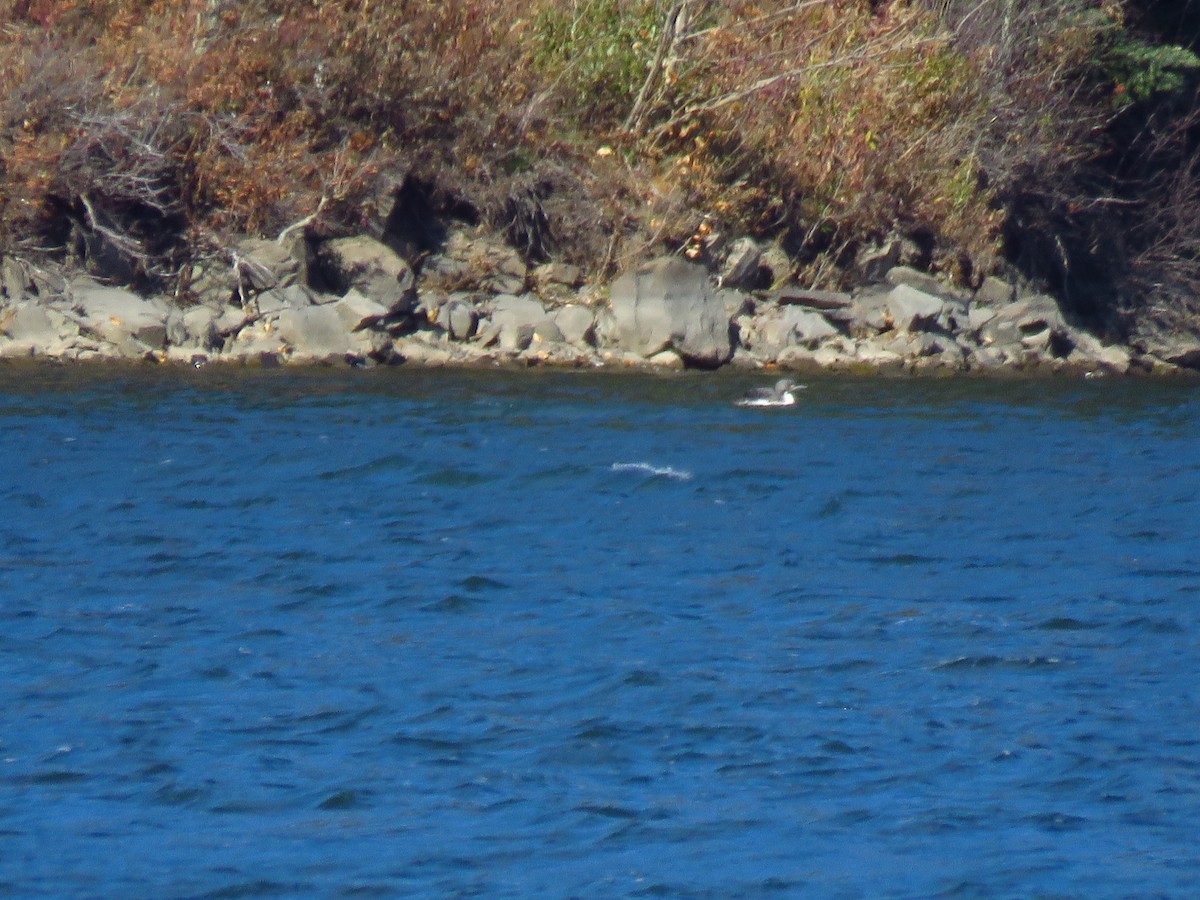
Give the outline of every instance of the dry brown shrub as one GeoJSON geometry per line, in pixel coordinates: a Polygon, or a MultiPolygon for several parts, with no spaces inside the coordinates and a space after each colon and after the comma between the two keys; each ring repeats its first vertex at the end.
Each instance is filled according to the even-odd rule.
{"type": "Polygon", "coordinates": [[[943,265],[965,278],[993,265],[1008,222],[1043,209],[1029,199],[1040,191],[1061,190],[1047,217],[1077,191],[1062,174],[1091,151],[1088,99],[1073,92],[1093,37],[1086,27],[1065,27],[1064,9],[1095,6],[1083,0],[1035,0],[1018,27],[997,14],[1001,0],[756,0],[452,0],[371,4],[314,0],[0,0],[0,118],[0,246],[25,239],[62,244],[91,218],[129,238],[154,271],[167,272],[180,256],[244,230],[272,235],[301,220],[321,234],[387,228],[391,191],[417,190],[423,215],[457,215],[501,229],[533,259],[562,255],[598,272],[653,248],[676,249],[705,217],[725,228],[785,238],[826,274],[858,244],[894,231],[933,235],[943,265]],[[564,17],[580,44],[558,43],[564,17]]]}

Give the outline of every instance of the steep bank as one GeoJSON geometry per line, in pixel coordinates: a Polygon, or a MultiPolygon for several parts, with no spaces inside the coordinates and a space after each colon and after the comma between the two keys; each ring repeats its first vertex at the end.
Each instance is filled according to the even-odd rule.
{"type": "Polygon", "coordinates": [[[452,0],[422,4],[337,4],[302,2],[0,0],[0,253],[7,261],[3,300],[19,308],[6,333],[15,342],[64,329],[61,341],[27,340],[42,350],[111,356],[77,273],[165,301],[164,322],[188,319],[148,352],[310,358],[337,353],[387,360],[389,343],[414,360],[446,336],[449,356],[526,353],[503,322],[542,315],[522,297],[531,292],[565,335],[532,335],[530,342],[709,366],[725,363],[711,336],[729,318],[732,360],[791,365],[943,365],[953,369],[1062,364],[1074,353],[1096,354],[1081,328],[1128,349],[1135,368],[1190,363],[1200,342],[1200,80],[1200,22],[1152,0],[816,0],[452,0]],[[720,280],[723,315],[711,301],[674,337],[669,319],[685,307],[672,287],[649,314],[636,289],[632,325],[616,285],[640,266],[667,257],[691,258],[720,280]],[[369,236],[399,256],[385,265],[402,290],[347,281],[332,262],[309,263],[336,242],[369,236]],[[1020,299],[1048,312],[1010,332],[980,320],[1020,299]],[[457,260],[455,242],[509,261],[483,283],[457,260]],[[953,310],[907,317],[898,287],[921,291],[953,310]],[[660,321],[638,337],[643,314],[660,321]],[[310,323],[330,339],[313,345],[310,323]]]}

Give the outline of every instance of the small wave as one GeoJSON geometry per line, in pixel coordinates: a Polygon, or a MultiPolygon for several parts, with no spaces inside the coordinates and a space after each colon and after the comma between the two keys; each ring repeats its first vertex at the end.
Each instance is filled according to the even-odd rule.
{"type": "Polygon", "coordinates": [[[662,467],[642,462],[633,463],[613,463],[610,471],[619,472],[639,472],[647,474],[653,477],[661,477],[681,481],[691,480],[693,476],[691,472],[670,467],[662,467]]]}

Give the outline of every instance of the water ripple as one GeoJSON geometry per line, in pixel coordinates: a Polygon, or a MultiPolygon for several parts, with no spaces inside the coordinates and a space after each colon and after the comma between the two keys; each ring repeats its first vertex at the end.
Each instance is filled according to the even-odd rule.
{"type": "Polygon", "coordinates": [[[0,395],[0,440],[10,474],[0,522],[0,891],[19,896],[817,896],[1189,896],[1200,876],[1190,827],[1200,813],[1199,648],[1194,612],[1200,581],[1191,540],[1200,499],[1200,404],[1186,386],[812,380],[803,415],[745,423],[728,402],[748,385],[734,377],[605,378],[563,373],[167,374],[147,372],[8,381],[0,395]]]}

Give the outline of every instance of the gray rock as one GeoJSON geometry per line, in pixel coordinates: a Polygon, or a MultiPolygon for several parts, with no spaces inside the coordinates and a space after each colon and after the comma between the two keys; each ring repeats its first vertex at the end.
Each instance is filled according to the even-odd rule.
{"type": "Polygon", "coordinates": [[[866,278],[873,281],[882,281],[890,270],[897,266],[900,261],[902,246],[898,239],[893,238],[881,244],[876,244],[862,248],[857,254],[855,264],[857,269],[866,278]]]}
{"type": "Polygon", "coordinates": [[[938,355],[946,351],[954,342],[945,341],[939,336],[926,333],[900,333],[883,347],[908,359],[914,359],[938,355]]]}
{"type": "Polygon", "coordinates": [[[338,316],[347,331],[354,332],[377,325],[388,317],[390,311],[380,303],[366,296],[356,289],[352,288],[339,300],[331,306],[338,316]]]}
{"type": "Polygon", "coordinates": [[[1061,359],[1068,357],[1076,345],[1069,330],[1061,327],[1052,327],[1048,326],[1036,332],[1023,332],[1019,343],[1027,350],[1032,351],[1041,357],[1061,359]]]}
{"type": "Polygon", "coordinates": [[[537,327],[547,320],[546,310],[539,301],[530,296],[502,295],[495,300],[491,321],[493,328],[498,329],[497,343],[500,349],[507,352],[514,352],[524,350],[529,347],[537,327]]]}
{"type": "Polygon", "coordinates": [[[995,309],[987,307],[976,306],[972,305],[968,311],[967,328],[976,333],[990,322],[995,319],[998,313],[995,309]]]}
{"type": "Polygon", "coordinates": [[[1015,322],[997,316],[984,323],[978,331],[980,343],[985,346],[995,346],[1003,348],[1012,348],[1019,345],[1023,333],[1015,322]]]}
{"type": "Polygon", "coordinates": [[[756,299],[753,295],[742,291],[724,288],[720,288],[715,291],[722,301],[727,319],[733,319],[744,314],[754,312],[757,307],[756,299]]]}
{"type": "Polygon", "coordinates": [[[782,305],[794,305],[807,307],[825,312],[851,309],[854,302],[851,296],[845,293],[801,288],[795,287],[768,292],[767,297],[782,305]]]}
{"type": "Polygon", "coordinates": [[[395,352],[398,357],[404,361],[415,365],[434,368],[439,368],[452,364],[455,360],[455,354],[445,346],[437,346],[415,337],[397,342],[395,352]]]}
{"type": "Polygon", "coordinates": [[[534,327],[532,339],[535,343],[565,343],[565,337],[553,319],[549,318],[545,318],[534,327]]]}
{"type": "Polygon", "coordinates": [[[901,353],[882,345],[875,341],[867,340],[858,343],[855,348],[855,359],[860,363],[875,369],[897,369],[902,368],[906,361],[905,356],[901,353]]]}
{"type": "Polygon", "coordinates": [[[245,310],[237,306],[227,305],[220,308],[214,321],[215,330],[223,337],[235,335],[243,329],[253,318],[245,310]]]}
{"type": "Polygon", "coordinates": [[[499,326],[487,319],[478,321],[475,342],[479,347],[486,348],[498,342],[502,330],[499,326]]]}
{"type": "Polygon", "coordinates": [[[442,306],[439,315],[439,320],[443,325],[452,339],[458,341],[467,341],[474,335],[477,323],[477,313],[472,305],[462,300],[451,300],[442,306]]]}
{"type": "Polygon", "coordinates": [[[875,291],[868,291],[855,298],[850,309],[853,330],[860,333],[869,334],[876,334],[891,330],[892,322],[889,316],[887,306],[888,294],[875,291]]]}
{"type": "Polygon", "coordinates": [[[945,304],[942,314],[937,321],[937,325],[944,331],[950,334],[959,334],[968,330],[969,320],[969,306],[967,302],[956,299],[948,299],[945,304]]]}
{"type": "Polygon", "coordinates": [[[0,256],[0,295],[13,302],[38,292],[28,264],[21,260],[7,256],[0,256]]]}
{"type": "Polygon", "coordinates": [[[524,291],[527,283],[526,277],[503,272],[495,271],[480,281],[481,289],[497,294],[516,294],[524,291]]]}
{"type": "Polygon", "coordinates": [[[481,282],[481,287],[498,294],[516,294],[525,290],[528,278],[528,267],[516,250],[502,245],[492,246],[484,261],[488,271],[481,282]]]}
{"type": "Polygon", "coordinates": [[[733,353],[730,320],[719,292],[713,289],[703,268],[674,257],[664,257],[651,262],[619,277],[612,285],[610,303],[618,345],[648,358],[668,348],[676,350],[688,363],[705,366],[718,366],[729,360],[733,353]]]}
{"type": "Polygon", "coordinates": [[[234,252],[236,270],[243,289],[248,292],[260,292],[276,288],[281,288],[302,282],[308,277],[304,261],[295,257],[289,249],[274,241],[256,238],[248,238],[239,242],[234,252]]]}
{"type": "Polygon", "coordinates": [[[1126,374],[1132,366],[1132,356],[1127,349],[1113,345],[1105,345],[1093,335],[1080,331],[1072,335],[1074,346],[1066,361],[1072,364],[1087,367],[1099,368],[1119,374],[1126,374]]]}
{"type": "MultiPolygon", "coordinates": [[[[422,267],[422,290],[432,289],[450,292],[465,290],[502,294],[519,294],[525,291],[528,280],[528,267],[518,251],[496,236],[465,228],[455,228],[450,231],[440,252],[430,257],[422,267]]],[[[542,286],[551,284],[543,281],[542,286]]]]}
{"type": "Polygon", "coordinates": [[[915,289],[924,293],[943,297],[954,296],[956,292],[933,276],[907,266],[895,266],[887,271],[885,279],[888,283],[896,287],[905,286],[915,289]]]}
{"type": "Polygon", "coordinates": [[[996,276],[988,276],[976,292],[974,299],[976,303],[987,305],[1003,305],[1013,302],[1016,296],[1016,290],[1013,284],[996,276]]]}
{"type": "Polygon", "coordinates": [[[896,329],[900,331],[928,330],[939,326],[938,321],[946,311],[946,301],[940,297],[904,284],[900,284],[888,293],[885,303],[888,316],[896,329]]]}
{"type": "Polygon", "coordinates": [[[590,308],[575,304],[571,304],[562,308],[554,314],[554,321],[567,343],[578,346],[584,346],[590,344],[594,338],[595,318],[590,308]]]}
{"type": "Polygon", "coordinates": [[[518,352],[527,349],[533,341],[535,326],[531,324],[512,324],[500,328],[497,342],[500,349],[507,352],[518,352]]]}
{"type": "Polygon", "coordinates": [[[407,262],[387,246],[367,236],[357,236],[326,241],[317,248],[316,259],[323,277],[335,291],[343,296],[352,288],[382,305],[392,315],[408,314],[415,307],[414,276],[407,262]]]}
{"type": "Polygon", "coordinates": [[[213,350],[219,348],[222,342],[216,326],[221,312],[205,305],[200,305],[185,310],[179,317],[183,332],[182,339],[171,341],[180,345],[191,343],[205,350],[213,350]]]}
{"type": "Polygon", "coordinates": [[[769,273],[771,285],[775,287],[783,284],[791,279],[795,263],[781,246],[777,243],[764,248],[760,256],[759,265],[769,273]]]}
{"type": "Polygon", "coordinates": [[[276,328],[277,340],[291,347],[296,358],[327,359],[333,357],[343,357],[349,353],[354,353],[361,349],[359,342],[352,339],[344,320],[335,307],[328,306],[314,306],[305,308],[285,310],[279,314],[276,328]]]}
{"type": "Polygon", "coordinates": [[[525,325],[537,325],[547,317],[546,309],[542,303],[530,296],[516,296],[509,294],[497,296],[493,304],[492,321],[501,327],[525,325]]]}
{"type": "Polygon", "coordinates": [[[787,347],[798,345],[813,349],[823,342],[842,333],[820,313],[796,307],[787,307],[778,313],[760,317],[754,321],[750,331],[753,336],[755,350],[768,358],[775,357],[787,347]]]}
{"type": "Polygon", "coordinates": [[[191,277],[185,289],[201,303],[220,305],[232,302],[235,298],[241,302],[237,275],[233,267],[216,261],[209,261],[197,265],[191,272],[191,277]]]}
{"type": "Polygon", "coordinates": [[[73,309],[78,316],[81,331],[92,334],[115,345],[118,351],[124,355],[142,355],[146,349],[163,350],[167,342],[166,322],[170,307],[161,297],[148,299],[122,288],[103,286],[84,279],[79,279],[71,284],[71,299],[73,309]]]}
{"type": "Polygon", "coordinates": [[[552,286],[558,286],[568,288],[574,288],[583,282],[579,267],[567,263],[559,262],[549,262],[535,268],[533,272],[534,281],[541,288],[552,286]]]}
{"type": "Polygon", "coordinates": [[[1066,328],[1066,323],[1058,303],[1053,297],[1043,294],[1033,294],[1021,298],[1015,302],[999,309],[998,319],[1015,324],[1024,333],[1035,333],[1048,328],[1066,328]]]}
{"type": "Polygon", "coordinates": [[[173,308],[168,311],[165,323],[166,337],[165,343],[167,348],[181,345],[187,342],[188,336],[183,320],[183,311],[173,308]]]}
{"type": "Polygon", "coordinates": [[[652,355],[645,360],[650,365],[660,368],[672,370],[683,370],[686,366],[686,361],[679,353],[672,349],[666,349],[652,355]]]}
{"type": "Polygon", "coordinates": [[[79,331],[59,312],[32,301],[18,300],[0,312],[0,331],[13,342],[22,346],[26,352],[47,348],[63,340],[78,336],[79,331]]]}
{"type": "Polygon", "coordinates": [[[303,307],[313,305],[313,296],[309,289],[299,284],[294,284],[289,286],[272,288],[255,294],[249,302],[250,307],[260,315],[270,315],[286,309],[303,307]]]}
{"type": "Polygon", "coordinates": [[[968,368],[983,371],[995,371],[1005,366],[1013,358],[1011,354],[1000,348],[989,346],[972,349],[966,360],[968,368]]]}
{"type": "Polygon", "coordinates": [[[758,280],[762,253],[760,247],[752,238],[742,237],[730,243],[723,253],[719,268],[720,282],[725,288],[753,288],[758,280]]]}
{"type": "Polygon", "coordinates": [[[783,321],[789,325],[798,343],[812,347],[827,339],[838,336],[840,332],[825,316],[820,313],[792,307],[785,310],[783,314],[783,321]]]}

